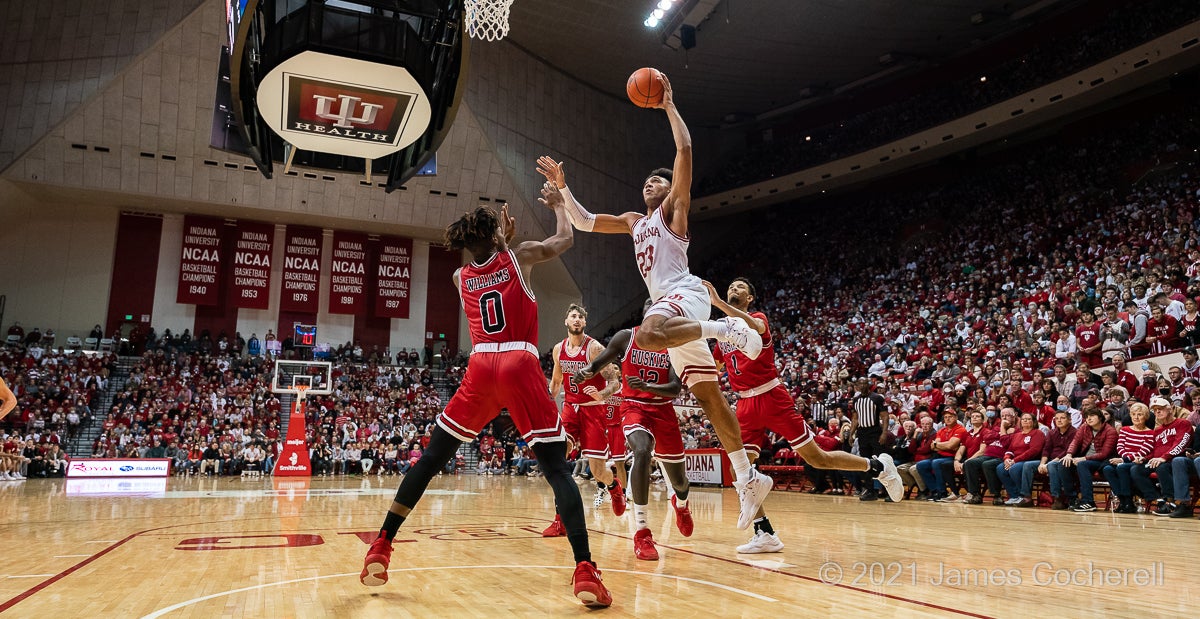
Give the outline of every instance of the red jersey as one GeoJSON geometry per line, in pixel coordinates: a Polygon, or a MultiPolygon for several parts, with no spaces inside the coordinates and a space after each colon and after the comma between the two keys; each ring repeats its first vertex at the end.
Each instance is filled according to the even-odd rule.
{"type": "Polygon", "coordinates": [[[760,336],[762,341],[762,351],[756,359],[751,359],[733,345],[726,342],[717,342],[716,352],[725,367],[732,391],[748,391],[766,384],[779,378],[775,364],[775,353],[773,348],[770,328],[765,313],[753,312],[749,315],[760,320],[768,327],[760,336]]]}
{"type": "Polygon", "coordinates": [[[514,254],[510,250],[496,253],[482,264],[469,263],[459,270],[461,304],[468,321],[472,344],[489,343],[526,342],[536,347],[538,340],[537,302],[534,294],[524,281],[514,254]]]}
{"type": "Polygon", "coordinates": [[[1100,343],[1100,330],[1101,322],[1097,322],[1090,324],[1080,324],[1076,329],[1077,345],[1079,349],[1089,348],[1100,343]]]}
{"type": "MultiPolygon", "coordinates": [[[[660,384],[669,381],[671,364],[669,355],[666,350],[650,351],[639,348],[635,343],[636,333],[640,327],[634,327],[631,332],[630,341],[621,362],[621,377],[638,376],[648,383],[660,384]]],[[[628,385],[626,381],[622,380],[621,398],[643,402],[664,403],[670,400],[659,395],[633,389],[628,385]]]]}
{"type": "Polygon", "coordinates": [[[568,349],[569,339],[564,339],[560,347],[559,355],[556,361],[562,370],[563,376],[564,402],[575,405],[598,403],[595,399],[584,390],[588,387],[592,387],[597,391],[603,390],[607,382],[603,375],[599,373],[581,383],[576,383],[574,375],[589,363],[587,351],[593,340],[589,336],[585,336],[583,344],[575,354],[570,354],[568,349]]]}
{"type": "Polygon", "coordinates": [[[604,400],[605,410],[604,418],[607,426],[621,425],[622,419],[620,412],[622,397],[618,395],[613,395],[604,400]]]}

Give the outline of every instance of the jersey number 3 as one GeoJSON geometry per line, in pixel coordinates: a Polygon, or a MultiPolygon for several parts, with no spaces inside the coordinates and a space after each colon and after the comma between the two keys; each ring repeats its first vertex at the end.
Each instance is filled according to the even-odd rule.
{"type": "Polygon", "coordinates": [[[482,327],[485,333],[492,334],[498,333],[504,330],[506,324],[501,293],[498,291],[490,291],[480,296],[479,301],[482,327]]]}
{"type": "Polygon", "coordinates": [[[654,245],[647,245],[645,250],[636,254],[636,259],[639,270],[643,278],[647,276],[653,267],[654,255],[654,245]]]}

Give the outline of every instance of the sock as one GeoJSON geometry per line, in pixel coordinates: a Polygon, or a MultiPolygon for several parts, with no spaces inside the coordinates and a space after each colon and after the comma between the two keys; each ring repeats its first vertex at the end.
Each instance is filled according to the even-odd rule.
{"type": "Polygon", "coordinates": [[[701,332],[701,339],[715,339],[723,341],[728,338],[729,328],[728,324],[723,321],[715,321],[709,320],[707,321],[698,321],[701,332]]]}
{"type": "Polygon", "coordinates": [[[737,481],[744,483],[749,481],[753,476],[753,470],[746,454],[745,448],[728,453],[737,481]]]}
{"type": "Polygon", "coordinates": [[[680,498],[676,494],[676,505],[678,509],[682,509],[687,508],[688,504],[688,500],[685,498],[680,498]]]}
{"type": "Polygon", "coordinates": [[[603,482],[597,481],[596,483],[599,489],[603,490],[607,488],[611,486],[606,486],[603,482]]]}
{"type": "Polygon", "coordinates": [[[648,529],[647,509],[647,505],[639,505],[635,503],[634,506],[634,513],[637,530],[648,529]]]}
{"type": "Polygon", "coordinates": [[[771,535],[776,534],[768,518],[764,516],[764,517],[754,520],[754,530],[757,532],[764,532],[771,535]]]}
{"type": "Polygon", "coordinates": [[[398,530],[404,521],[405,517],[400,516],[390,511],[388,511],[385,517],[385,521],[381,530],[380,534],[390,541],[394,539],[397,534],[398,530]]]}
{"type": "Polygon", "coordinates": [[[606,488],[611,492],[617,492],[619,484],[619,480],[614,476],[613,481],[606,488]]]}

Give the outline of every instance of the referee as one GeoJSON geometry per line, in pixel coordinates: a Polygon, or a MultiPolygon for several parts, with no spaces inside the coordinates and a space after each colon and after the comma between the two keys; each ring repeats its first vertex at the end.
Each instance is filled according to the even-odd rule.
{"type": "MultiPolygon", "coordinates": [[[[860,378],[857,383],[858,393],[852,400],[849,413],[851,418],[851,433],[858,439],[859,456],[868,459],[885,452],[886,436],[884,432],[889,423],[889,413],[883,397],[872,391],[870,382],[865,378],[860,378]]],[[[874,482],[860,496],[861,501],[873,501],[879,498],[874,482]]]]}

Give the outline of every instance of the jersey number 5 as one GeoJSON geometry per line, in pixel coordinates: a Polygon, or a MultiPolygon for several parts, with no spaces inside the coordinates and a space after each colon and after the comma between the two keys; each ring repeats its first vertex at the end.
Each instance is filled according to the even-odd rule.
{"type": "Polygon", "coordinates": [[[654,255],[654,245],[647,245],[645,250],[636,254],[636,259],[639,270],[643,278],[647,276],[653,267],[654,255]]]}
{"type": "Polygon", "coordinates": [[[485,333],[492,334],[498,333],[504,330],[506,324],[501,293],[498,291],[490,291],[480,296],[479,301],[482,327],[485,333]]]}

